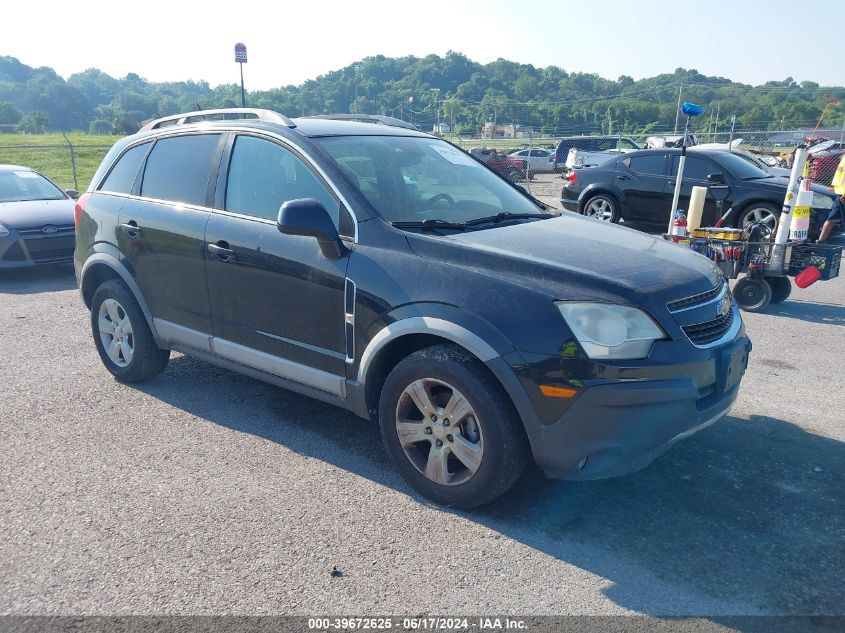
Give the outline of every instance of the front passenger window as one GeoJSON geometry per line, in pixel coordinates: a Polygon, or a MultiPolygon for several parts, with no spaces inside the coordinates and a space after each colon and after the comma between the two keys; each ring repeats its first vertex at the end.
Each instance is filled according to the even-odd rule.
{"type": "Polygon", "coordinates": [[[326,208],[337,227],[339,222],[339,203],[301,159],[289,150],[274,142],[253,136],[241,135],[235,141],[229,167],[225,201],[225,209],[265,219],[276,220],[280,206],[286,201],[303,198],[317,198],[326,208]]]}

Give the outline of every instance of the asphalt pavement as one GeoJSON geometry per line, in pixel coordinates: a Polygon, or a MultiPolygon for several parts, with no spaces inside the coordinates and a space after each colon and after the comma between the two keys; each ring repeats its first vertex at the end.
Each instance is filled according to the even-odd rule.
{"type": "Polygon", "coordinates": [[[374,425],[332,407],[174,353],[166,373],[141,386],[121,386],[102,367],[91,339],[89,321],[69,267],[0,274],[0,614],[553,614],[692,614],[713,617],[742,614],[845,614],[845,277],[796,291],[790,300],[761,314],[744,315],[754,348],[739,399],[727,419],[678,444],[638,474],[600,482],[570,483],[547,480],[533,470],[503,499],[481,510],[462,512],[436,507],[412,491],[392,468],[374,425]]]}

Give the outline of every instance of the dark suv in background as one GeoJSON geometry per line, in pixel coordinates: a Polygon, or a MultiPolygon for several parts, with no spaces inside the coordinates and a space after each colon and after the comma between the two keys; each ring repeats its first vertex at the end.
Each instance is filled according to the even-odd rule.
{"type": "Polygon", "coordinates": [[[587,152],[606,152],[612,150],[622,150],[629,151],[639,149],[639,145],[631,139],[625,137],[615,136],[585,135],[587,136],[573,136],[561,138],[550,160],[554,165],[554,171],[560,171],[565,165],[570,149],[583,150],[587,152]]]}
{"type": "Polygon", "coordinates": [[[641,468],[674,442],[723,417],[735,399],[751,347],[722,273],[706,258],[628,229],[553,211],[464,152],[438,138],[405,128],[313,118],[292,120],[271,111],[235,110],[183,114],[155,121],[113,146],[76,206],[76,271],[84,303],[90,308],[93,339],[105,367],[120,381],[137,382],[161,373],[173,349],[350,410],[379,422],[384,443],[397,467],[412,486],[438,502],[468,507],[494,500],[518,478],[530,456],[552,477],[590,479],[623,474],[641,468]]]}

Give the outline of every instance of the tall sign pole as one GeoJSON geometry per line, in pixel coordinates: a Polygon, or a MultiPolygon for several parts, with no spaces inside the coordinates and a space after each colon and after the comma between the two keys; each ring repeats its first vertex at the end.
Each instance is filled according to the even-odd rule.
{"type": "Polygon", "coordinates": [[[242,107],[246,108],[243,69],[243,64],[247,62],[247,49],[244,43],[237,43],[234,48],[235,52],[235,60],[240,66],[241,89],[242,103],[242,107]]]}

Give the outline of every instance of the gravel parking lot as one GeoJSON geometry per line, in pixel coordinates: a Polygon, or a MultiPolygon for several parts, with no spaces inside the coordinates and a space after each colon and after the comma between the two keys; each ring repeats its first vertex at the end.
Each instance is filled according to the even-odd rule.
{"type": "Polygon", "coordinates": [[[589,483],[550,482],[532,471],[500,502],[474,512],[455,512],[431,505],[404,484],[384,454],[376,427],[343,411],[176,354],[164,375],[136,388],[116,383],[99,362],[70,267],[1,274],[0,294],[0,614],[418,614],[499,613],[522,614],[845,614],[845,291],[845,277],[794,292],[792,300],[745,319],[755,347],[738,402],[728,418],[677,445],[645,470],[625,478],[589,483]]]}

